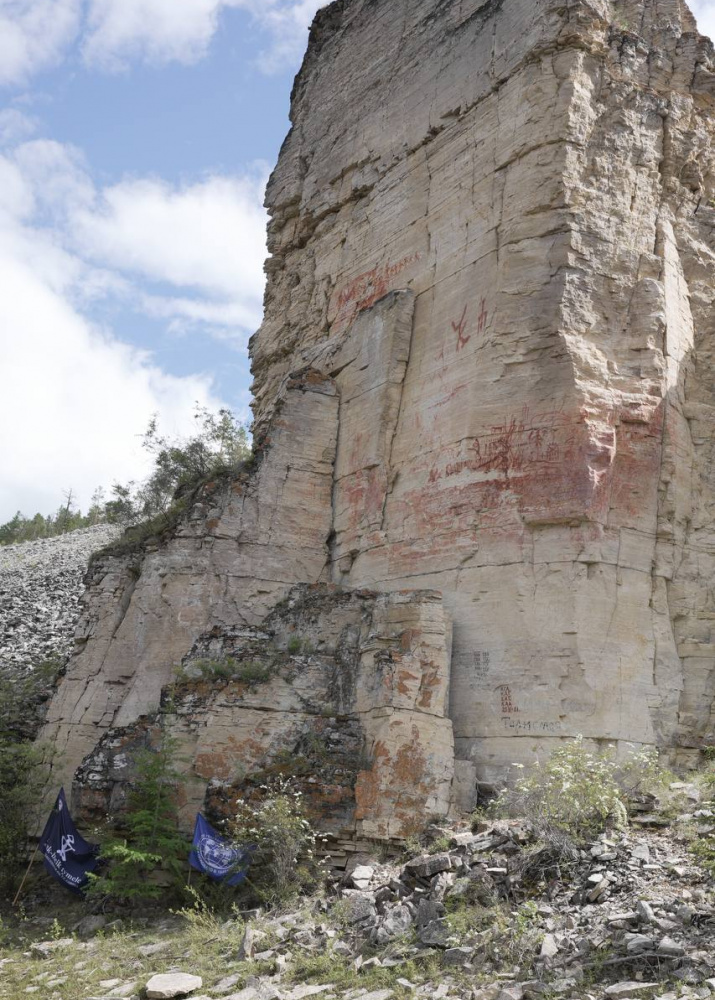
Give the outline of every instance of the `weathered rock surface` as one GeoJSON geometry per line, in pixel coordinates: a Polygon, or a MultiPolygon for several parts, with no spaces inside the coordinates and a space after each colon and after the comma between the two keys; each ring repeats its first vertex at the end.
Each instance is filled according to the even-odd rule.
{"type": "MultiPolygon", "coordinates": [[[[269,188],[271,262],[266,321],[253,343],[257,426],[268,424],[287,378],[303,364],[324,366],[358,330],[365,345],[390,293],[414,295],[414,317],[399,410],[387,452],[363,446],[363,436],[378,430],[373,407],[355,414],[341,401],[331,570],[345,586],[426,587],[440,590],[455,621],[451,708],[459,756],[477,763],[482,778],[497,777],[505,764],[532,752],[534,740],[574,735],[672,745],[710,740],[714,653],[708,583],[712,532],[709,437],[714,402],[708,378],[713,332],[713,50],[680,0],[634,2],[529,0],[377,3],[355,1],[333,5],[320,15],[311,52],[296,85],[291,133],[269,188]]],[[[360,385],[363,368],[341,369],[337,379],[360,385]]]]}
{"type": "MultiPolygon", "coordinates": [[[[324,829],[338,837],[403,838],[418,827],[423,813],[443,815],[449,810],[453,768],[453,730],[447,715],[449,668],[446,640],[449,624],[439,595],[426,592],[380,595],[373,592],[343,592],[334,587],[299,587],[257,628],[214,629],[195,643],[170,691],[172,709],[167,721],[179,743],[176,757],[192,763],[184,785],[187,824],[203,804],[208,784],[208,807],[219,814],[239,797],[251,797],[270,777],[289,776],[324,829]]],[[[120,812],[132,773],[130,763],[135,750],[151,745],[157,735],[156,716],[150,714],[124,730],[112,729],[80,766],[75,785],[75,803],[86,816],[120,812]]]]}
{"type": "MultiPolygon", "coordinates": [[[[441,712],[421,713],[412,742],[413,694],[394,684],[349,707],[363,725],[368,755],[387,745],[391,764],[378,784],[386,813],[363,820],[376,835],[393,835],[396,799],[411,792],[414,777],[393,766],[397,753],[431,760],[422,798],[444,810],[443,781],[454,771],[453,796],[469,806],[475,782],[497,780],[507,766],[567,736],[662,745],[684,764],[714,737],[713,479],[710,442],[715,396],[709,372],[715,349],[715,162],[712,141],[715,106],[715,55],[682,0],[338,0],[318,13],[291,105],[293,125],[267,193],[271,217],[265,323],[252,342],[258,462],[239,481],[206,490],[169,541],[95,564],[76,656],[50,710],[46,733],[60,748],[68,780],[99,744],[156,709],[174,670],[202,635],[260,628],[295,584],[334,584],[347,591],[401,592],[439,593],[453,625],[449,689],[458,763],[450,759],[451,734],[441,712]],[[403,719],[401,742],[387,738],[395,717],[403,719]]],[[[215,693],[197,715],[194,766],[196,781],[227,780],[257,730],[256,763],[271,740],[290,750],[280,699],[264,735],[249,699],[215,693]]],[[[368,677],[381,677],[379,642],[362,661],[368,677]]]]}

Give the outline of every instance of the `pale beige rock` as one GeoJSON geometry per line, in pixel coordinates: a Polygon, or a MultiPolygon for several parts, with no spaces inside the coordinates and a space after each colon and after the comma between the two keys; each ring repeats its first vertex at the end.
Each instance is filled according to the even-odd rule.
{"type": "MultiPolygon", "coordinates": [[[[713,52],[680,0],[549,2],[354,2],[321,14],[312,49],[296,87],[291,134],[269,188],[271,285],[265,321],[253,344],[257,422],[267,421],[286,375],[340,337],[368,342],[386,293],[414,295],[414,322],[399,411],[387,460],[357,451],[336,477],[332,578],[348,586],[427,587],[441,590],[455,623],[451,707],[459,757],[473,763],[481,780],[498,779],[507,766],[568,735],[667,745],[709,737],[715,657],[707,583],[712,515],[707,512],[709,434],[692,428],[712,419],[713,393],[706,387],[713,312],[713,52]],[[390,53],[389,94],[380,57],[361,64],[359,52],[390,53]],[[295,309],[287,292],[298,285],[311,295],[295,309]]],[[[377,427],[363,417],[341,423],[340,442],[377,427]]],[[[469,771],[457,794],[468,802],[469,771]]],[[[352,376],[348,368],[340,374],[342,396],[352,376]]]]}
{"type": "Polygon", "coordinates": [[[183,973],[170,973],[153,976],[146,984],[146,995],[149,1000],[172,1000],[177,997],[184,997],[194,992],[204,984],[202,978],[194,975],[183,973]]]}

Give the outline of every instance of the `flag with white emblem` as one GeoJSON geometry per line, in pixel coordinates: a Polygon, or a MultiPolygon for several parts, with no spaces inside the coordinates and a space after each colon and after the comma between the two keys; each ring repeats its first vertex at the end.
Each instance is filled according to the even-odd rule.
{"type": "Polygon", "coordinates": [[[244,881],[252,859],[252,853],[255,847],[241,847],[230,843],[215,831],[202,815],[198,813],[196,821],[192,849],[189,856],[190,867],[206,874],[211,878],[223,882],[229,886],[236,886],[244,881]]]}
{"type": "Polygon", "coordinates": [[[89,883],[88,874],[97,868],[99,847],[84,840],[77,830],[68,810],[64,789],[61,789],[40,840],[39,848],[44,858],[44,866],[51,875],[72,891],[79,892],[89,883]]]}

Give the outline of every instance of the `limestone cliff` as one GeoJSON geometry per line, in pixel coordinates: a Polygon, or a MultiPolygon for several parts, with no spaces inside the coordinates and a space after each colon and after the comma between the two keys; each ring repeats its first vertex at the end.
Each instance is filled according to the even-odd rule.
{"type": "MultiPolygon", "coordinates": [[[[466,806],[476,780],[497,781],[507,766],[578,732],[590,739],[659,744],[685,765],[713,737],[715,485],[710,459],[715,396],[710,370],[715,343],[715,53],[682,0],[337,0],[318,14],[292,100],[292,127],[268,189],[270,259],[265,321],[252,343],[258,457],[255,468],[236,482],[207,491],[170,539],[139,554],[108,558],[94,565],[78,652],[51,708],[47,734],[59,743],[66,777],[112,732],[154,712],[175,667],[206,632],[262,627],[295,584],[333,585],[339,592],[384,592],[388,607],[409,589],[417,627],[393,617],[385,642],[406,650],[419,689],[428,666],[419,648],[428,608],[440,607],[440,628],[433,652],[439,696],[429,710],[391,685],[384,702],[351,700],[344,712],[359,728],[364,767],[355,776],[357,804],[345,822],[357,829],[368,799],[372,803],[364,834],[403,836],[407,819],[395,819],[394,798],[412,791],[438,815],[457,797],[466,806]],[[377,708],[406,723],[386,742],[366,719],[377,708]],[[424,762],[419,774],[402,772],[395,762],[410,756],[424,762]],[[389,788],[388,797],[363,795],[367,787],[389,788]]],[[[224,735],[250,726],[246,699],[222,700],[217,726],[210,692],[194,723],[205,727],[192,765],[199,793],[212,777],[223,782],[246,748],[224,735]],[[223,748],[215,770],[202,764],[214,741],[223,748]]],[[[376,690],[381,661],[360,623],[366,609],[350,597],[352,623],[367,691],[376,690]]],[[[331,666],[302,665],[317,692],[342,669],[331,651],[331,666]]],[[[282,748],[297,746],[292,730],[282,748]]]]}

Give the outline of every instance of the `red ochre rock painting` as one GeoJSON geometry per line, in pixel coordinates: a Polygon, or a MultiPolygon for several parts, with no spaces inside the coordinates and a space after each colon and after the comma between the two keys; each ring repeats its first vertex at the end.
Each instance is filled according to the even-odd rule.
{"type": "MultiPolygon", "coordinates": [[[[433,494],[434,502],[444,511],[446,481],[463,477],[452,498],[452,507],[468,501],[483,512],[503,508],[503,495],[511,495],[527,521],[582,519],[605,521],[612,507],[634,515],[643,507],[643,491],[657,488],[663,432],[662,406],[639,409],[637,422],[629,406],[623,423],[619,409],[600,416],[556,410],[532,412],[528,406],[461,446],[460,450],[427,471],[427,486],[441,485],[433,494]],[[463,473],[476,474],[464,483],[463,473]]],[[[427,522],[434,524],[435,512],[424,490],[420,506],[427,522]]]]}
{"type": "Polygon", "coordinates": [[[370,307],[394,289],[394,280],[411,265],[421,259],[421,253],[412,253],[395,262],[387,262],[357,276],[340,289],[335,299],[336,313],[332,328],[340,329],[350,324],[360,312],[370,307]]]}
{"type": "Polygon", "coordinates": [[[459,321],[451,323],[452,329],[457,335],[456,351],[458,352],[464,348],[469,342],[471,339],[471,335],[465,336],[465,332],[467,323],[467,318],[468,306],[465,306],[463,313],[459,321]]]}

